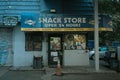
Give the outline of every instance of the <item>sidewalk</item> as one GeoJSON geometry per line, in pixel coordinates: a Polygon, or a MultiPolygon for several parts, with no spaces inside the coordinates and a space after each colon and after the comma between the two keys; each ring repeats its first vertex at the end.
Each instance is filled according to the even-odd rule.
{"type": "Polygon", "coordinates": [[[0,77],[5,74],[5,73],[9,71],[9,67],[7,66],[0,66],[0,77]]]}
{"type": "MultiPolygon", "coordinates": [[[[116,71],[103,67],[101,67],[99,71],[96,71],[94,67],[86,66],[76,66],[74,67],[65,67],[61,68],[63,73],[65,74],[69,74],[80,73],[116,73],[116,71]]],[[[51,73],[51,74],[56,72],[56,68],[52,68],[46,67],[35,69],[32,67],[12,67],[8,69],[11,70],[18,70],[16,71],[22,70],[20,71],[24,70],[22,71],[26,70],[24,71],[36,71],[34,70],[41,71],[45,71],[47,73],[51,73]]],[[[7,67],[6,67],[2,69],[7,69],[7,67]]]]}
{"type": "Polygon", "coordinates": [[[62,70],[63,76],[55,76],[56,72],[56,68],[52,68],[46,67],[39,69],[34,69],[31,67],[16,67],[18,68],[10,67],[11,68],[4,67],[0,67],[0,73],[2,73],[1,78],[0,76],[0,80],[18,80],[16,79],[21,80],[101,80],[101,79],[106,80],[120,80],[119,74],[117,72],[107,69],[101,69],[98,71],[94,71],[96,70],[92,67],[84,67],[80,66],[78,67],[63,67],[62,70]],[[116,78],[114,79],[109,79],[111,78],[116,78]],[[104,79],[102,78],[105,77],[104,79]],[[95,79],[98,78],[99,78],[99,79],[95,79]]]}
{"type": "MultiPolygon", "coordinates": [[[[72,75],[77,74],[94,74],[99,73],[97,74],[101,73],[100,74],[102,73],[105,74],[103,73],[107,74],[105,73],[110,74],[117,74],[117,72],[109,69],[107,68],[102,68],[98,71],[96,71],[94,67],[86,66],[80,66],[78,67],[63,67],[62,70],[63,75],[70,74],[70,75],[74,74],[72,75]]],[[[0,77],[10,70],[21,71],[21,70],[26,71],[43,71],[41,78],[43,80],[52,80],[54,74],[55,76],[56,73],[56,68],[52,68],[46,67],[38,69],[34,69],[31,67],[7,67],[3,66],[5,67],[1,66],[0,67],[0,77]]]]}
{"type": "MultiPolygon", "coordinates": [[[[117,72],[106,68],[102,69],[101,69],[98,71],[97,71],[92,67],[85,66],[87,67],[83,66],[80,66],[82,67],[66,67],[62,68],[62,71],[63,75],[70,74],[100,74],[98,73],[102,74],[101,73],[105,74],[103,73],[108,74],[116,74],[117,72]]],[[[46,74],[43,76],[42,77],[43,80],[52,80],[52,76],[55,75],[56,71],[56,68],[50,68],[46,67],[45,70],[46,70],[46,74]]]]}

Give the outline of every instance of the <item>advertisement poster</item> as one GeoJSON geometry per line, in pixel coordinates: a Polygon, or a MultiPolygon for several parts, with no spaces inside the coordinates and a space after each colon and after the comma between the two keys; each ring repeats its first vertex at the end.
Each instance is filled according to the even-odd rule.
{"type": "Polygon", "coordinates": [[[51,37],[50,40],[50,46],[51,44],[50,49],[53,50],[61,50],[61,38],[59,37],[51,37]]]}

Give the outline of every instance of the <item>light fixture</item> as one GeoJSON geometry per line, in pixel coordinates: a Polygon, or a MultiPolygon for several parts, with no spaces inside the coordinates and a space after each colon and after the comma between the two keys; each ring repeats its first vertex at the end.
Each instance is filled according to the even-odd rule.
{"type": "Polygon", "coordinates": [[[56,13],[56,9],[50,9],[51,14],[52,13],[56,13]]]}

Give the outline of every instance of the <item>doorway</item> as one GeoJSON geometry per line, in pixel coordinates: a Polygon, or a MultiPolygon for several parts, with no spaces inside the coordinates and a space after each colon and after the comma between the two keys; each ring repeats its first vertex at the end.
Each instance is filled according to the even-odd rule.
{"type": "Polygon", "coordinates": [[[48,42],[48,63],[49,67],[56,67],[57,65],[58,60],[59,60],[61,65],[63,64],[63,48],[62,39],[62,35],[51,35],[53,34],[49,35],[48,39],[49,37],[48,42]]]}

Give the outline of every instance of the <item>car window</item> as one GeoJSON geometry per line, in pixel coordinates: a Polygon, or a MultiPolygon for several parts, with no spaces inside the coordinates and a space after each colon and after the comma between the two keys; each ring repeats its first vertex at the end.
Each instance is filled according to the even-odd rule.
{"type": "Polygon", "coordinates": [[[101,47],[100,50],[103,51],[107,51],[107,48],[105,47],[101,47]]]}

